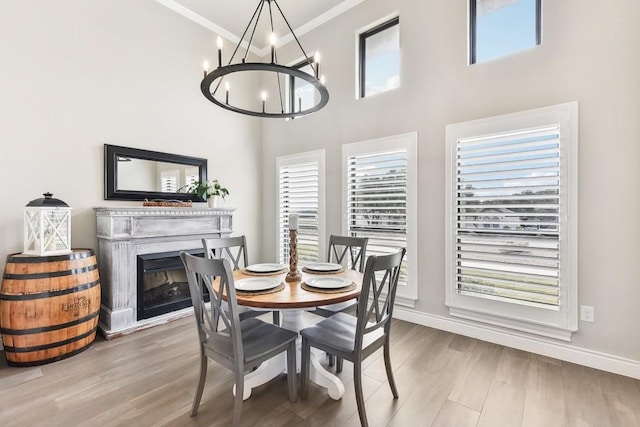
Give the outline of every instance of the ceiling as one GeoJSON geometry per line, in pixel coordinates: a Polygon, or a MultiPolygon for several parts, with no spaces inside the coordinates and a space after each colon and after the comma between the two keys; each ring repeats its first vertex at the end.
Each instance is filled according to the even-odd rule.
{"type": "MultiPolygon", "coordinates": [[[[234,43],[238,42],[255,10],[262,0],[155,0],[159,3],[203,26],[215,33],[234,43]]],[[[276,0],[279,6],[290,25],[298,37],[366,0],[276,0]]],[[[251,51],[259,56],[263,56],[269,53],[269,35],[271,31],[268,22],[267,3],[263,12],[252,44],[251,51]]],[[[275,32],[278,39],[277,46],[282,46],[294,40],[274,4],[272,5],[275,32]]],[[[248,35],[244,40],[248,42],[248,35]]]]}

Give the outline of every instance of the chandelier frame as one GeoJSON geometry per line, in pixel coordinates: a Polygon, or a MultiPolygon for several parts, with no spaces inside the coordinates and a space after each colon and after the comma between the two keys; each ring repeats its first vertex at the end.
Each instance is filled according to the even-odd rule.
{"type": "Polygon", "coordinates": [[[315,62],[308,56],[288,22],[276,0],[259,0],[259,3],[244,31],[227,65],[222,65],[222,53],[220,45],[218,49],[218,67],[209,73],[206,69],[201,84],[201,92],[208,100],[220,107],[236,113],[265,118],[293,118],[307,115],[319,111],[329,102],[329,93],[319,76],[319,64],[315,62]],[[274,40],[271,45],[271,62],[246,62],[247,57],[265,4],[267,2],[271,30],[274,35],[273,15],[271,4],[275,5],[308,64],[312,67],[315,73],[310,74],[293,67],[277,64],[277,54],[274,40]],[[265,110],[265,99],[263,97],[262,110],[252,110],[235,106],[229,103],[228,91],[224,103],[215,96],[226,75],[249,71],[254,71],[276,73],[280,106],[280,112],[270,112],[265,110]],[[282,86],[280,82],[280,75],[288,76],[301,79],[312,85],[320,98],[312,107],[302,110],[295,111],[295,105],[289,105],[290,111],[286,113],[282,92],[282,86]],[[253,26],[244,57],[240,63],[232,64],[234,58],[253,24],[253,26]],[[215,87],[212,92],[211,89],[215,82],[215,87]]]}

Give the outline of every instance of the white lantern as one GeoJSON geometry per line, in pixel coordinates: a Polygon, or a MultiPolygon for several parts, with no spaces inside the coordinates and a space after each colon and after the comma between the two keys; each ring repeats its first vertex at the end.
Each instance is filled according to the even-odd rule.
{"type": "Polygon", "coordinates": [[[42,256],[47,255],[67,254],[72,253],[71,246],[71,208],[64,202],[58,199],[52,198],[52,194],[47,192],[43,194],[46,197],[30,201],[24,209],[24,254],[30,254],[42,256]]]}

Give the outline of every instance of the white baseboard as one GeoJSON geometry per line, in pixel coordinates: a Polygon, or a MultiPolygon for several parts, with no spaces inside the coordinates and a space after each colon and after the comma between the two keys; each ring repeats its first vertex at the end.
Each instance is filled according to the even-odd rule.
{"type": "Polygon", "coordinates": [[[514,331],[509,331],[488,325],[457,319],[423,313],[404,307],[396,306],[394,310],[394,318],[425,326],[450,332],[509,347],[542,355],[565,361],[633,378],[640,379],[640,361],[621,357],[578,347],[542,338],[535,338],[525,334],[514,331]]]}

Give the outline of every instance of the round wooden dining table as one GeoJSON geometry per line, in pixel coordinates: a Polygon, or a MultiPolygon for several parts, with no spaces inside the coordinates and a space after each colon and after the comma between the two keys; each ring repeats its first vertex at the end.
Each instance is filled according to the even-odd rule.
{"type": "MultiPolygon", "coordinates": [[[[360,296],[363,274],[353,270],[344,270],[338,273],[330,274],[310,274],[302,270],[301,280],[288,283],[285,279],[287,272],[268,276],[260,275],[260,277],[270,277],[281,280],[284,285],[283,289],[272,293],[258,294],[238,293],[236,296],[238,305],[271,311],[279,309],[282,314],[282,327],[298,332],[305,327],[304,311],[320,306],[339,303],[354,299],[360,296]],[[327,276],[349,280],[355,285],[352,289],[339,293],[312,290],[308,287],[303,288],[303,283],[319,276],[327,276]]],[[[282,354],[264,363],[256,370],[245,376],[243,400],[250,397],[252,389],[266,383],[281,373],[286,371],[286,354],[282,354]]],[[[336,400],[340,399],[344,393],[344,385],[340,379],[321,365],[320,359],[325,353],[312,351],[310,369],[310,380],[315,383],[327,389],[329,396],[336,400]]],[[[234,275],[234,281],[257,277],[246,273],[244,270],[235,270],[234,275]]],[[[301,364],[301,338],[298,338],[298,348],[297,367],[299,371],[301,364]]]]}

